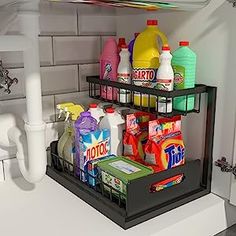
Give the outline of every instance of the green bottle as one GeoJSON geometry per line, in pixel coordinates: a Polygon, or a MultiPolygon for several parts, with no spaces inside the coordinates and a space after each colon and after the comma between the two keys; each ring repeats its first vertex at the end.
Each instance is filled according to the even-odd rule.
{"type": "MultiPolygon", "coordinates": [[[[179,44],[180,47],[175,51],[174,50],[173,55],[172,64],[175,76],[174,85],[174,89],[177,90],[183,89],[194,88],[195,87],[196,73],[196,63],[197,57],[195,53],[189,48],[189,42],[185,41],[181,41],[179,44]]],[[[174,109],[182,111],[190,111],[194,109],[195,105],[195,96],[193,95],[189,95],[188,97],[184,96],[174,98],[174,103],[173,105],[174,109]]]]}

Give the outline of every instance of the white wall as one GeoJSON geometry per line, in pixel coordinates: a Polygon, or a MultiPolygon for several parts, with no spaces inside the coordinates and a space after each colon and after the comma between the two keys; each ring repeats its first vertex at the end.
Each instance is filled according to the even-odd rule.
{"type": "MultiPolygon", "coordinates": [[[[91,100],[88,99],[88,86],[86,80],[86,75],[97,75],[99,70],[98,62],[103,42],[109,36],[116,35],[116,22],[114,9],[102,9],[98,7],[88,6],[83,5],[77,8],[74,4],[48,3],[42,3],[40,6],[40,34],[39,38],[40,44],[40,54],[43,97],[43,116],[44,120],[47,124],[47,148],[51,141],[57,139],[58,134],[63,128],[63,122],[57,122],[55,105],[60,102],[71,101],[87,105],[91,100]]],[[[0,89],[0,113],[11,112],[16,113],[25,119],[26,113],[23,64],[22,53],[18,52],[0,53],[0,57],[7,68],[9,68],[10,76],[16,76],[19,80],[19,84],[12,87],[12,94],[6,95],[0,89]]],[[[18,175],[17,160],[8,158],[15,158],[15,150],[0,147],[0,181],[18,175]]],[[[10,34],[19,34],[19,27],[17,19],[14,22],[6,31],[6,22],[15,17],[14,10],[0,9],[0,31],[10,34]]]]}
{"type": "MultiPolygon", "coordinates": [[[[169,39],[171,47],[174,49],[178,46],[178,41],[183,40],[190,40],[192,49],[198,54],[197,82],[217,86],[218,88],[217,108],[214,147],[214,158],[215,160],[224,156],[228,158],[232,163],[233,149],[234,126],[235,122],[236,80],[235,75],[236,61],[235,57],[236,53],[236,46],[235,48],[236,36],[235,24],[236,16],[236,9],[226,1],[222,0],[212,0],[208,6],[196,12],[165,12],[161,11],[150,14],[142,11],[129,11],[119,10],[119,15],[117,27],[117,35],[122,35],[131,38],[134,32],[142,31],[145,26],[146,18],[158,18],[161,30],[166,33],[169,39]]],[[[230,174],[221,173],[218,169],[214,167],[213,172],[213,180],[212,191],[228,199],[230,195],[230,174]]],[[[199,116],[193,116],[187,119],[188,127],[195,127],[193,132],[188,128],[187,137],[192,137],[192,140],[187,140],[192,154],[198,153],[196,146],[202,143],[202,137],[199,126],[199,116]]]]}

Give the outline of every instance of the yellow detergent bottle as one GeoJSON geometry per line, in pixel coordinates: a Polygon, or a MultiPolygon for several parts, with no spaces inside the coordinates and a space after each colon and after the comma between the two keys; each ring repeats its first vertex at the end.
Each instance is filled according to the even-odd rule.
{"type": "MultiPolygon", "coordinates": [[[[74,164],[75,156],[75,138],[74,127],[74,123],[78,118],[79,117],[81,112],[84,112],[84,108],[80,105],[73,105],[75,106],[70,106],[65,108],[65,112],[67,112],[66,119],[69,119],[69,124],[71,124],[67,127],[68,137],[68,138],[64,146],[63,151],[63,156],[65,160],[71,164],[74,164]]],[[[68,166],[68,167],[70,171],[73,171],[73,166],[68,166]]]]}
{"type": "MultiPolygon", "coordinates": [[[[58,142],[58,148],[57,146],[58,154],[61,157],[63,157],[63,151],[65,143],[66,143],[69,136],[67,128],[68,128],[69,124],[68,122],[65,122],[65,125],[64,132],[60,138],[58,142]]],[[[59,112],[58,118],[60,119],[64,113],[64,117],[65,115],[65,111],[64,111],[66,107],[74,106],[75,104],[71,102],[67,102],[69,103],[62,103],[57,105],[57,110],[58,108],[59,112]]]]}
{"type": "MultiPolygon", "coordinates": [[[[156,76],[157,69],[159,68],[159,58],[160,54],[159,51],[161,47],[158,44],[158,38],[160,38],[163,46],[168,44],[167,37],[157,28],[158,22],[157,20],[147,20],[147,28],[143,32],[139,34],[135,41],[134,45],[133,54],[133,72],[132,81],[134,85],[151,88],[156,88],[157,83],[156,76]]],[[[150,107],[155,108],[157,99],[156,96],[150,96],[150,102],[147,94],[141,94],[137,92],[134,95],[134,105],[139,106],[146,107],[150,107]]]]}

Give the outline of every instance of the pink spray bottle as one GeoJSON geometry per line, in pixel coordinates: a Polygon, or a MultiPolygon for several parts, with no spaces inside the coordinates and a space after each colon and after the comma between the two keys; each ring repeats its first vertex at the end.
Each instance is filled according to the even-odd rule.
{"type": "MultiPolygon", "coordinates": [[[[112,81],[117,81],[117,70],[119,62],[118,46],[117,45],[115,38],[110,37],[105,43],[104,48],[102,54],[100,58],[100,79],[112,81]]],[[[117,90],[112,88],[113,87],[106,86],[102,86],[101,89],[101,97],[107,100],[116,100],[117,98],[117,90]]]]}

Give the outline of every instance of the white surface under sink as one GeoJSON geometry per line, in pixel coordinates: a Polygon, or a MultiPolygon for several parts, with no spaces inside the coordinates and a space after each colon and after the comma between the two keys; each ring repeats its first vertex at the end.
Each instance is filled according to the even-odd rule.
{"type": "Polygon", "coordinates": [[[48,177],[45,177],[42,182],[35,185],[26,183],[22,178],[16,179],[10,182],[0,184],[1,193],[0,210],[1,235],[8,236],[18,235],[19,236],[46,236],[53,235],[60,236],[81,235],[92,236],[96,235],[107,236],[156,236],[154,235],[163,236],[190,236],[212,236],[221,231],[227,228],[227,224],[224,200],[212,194],[208,195],[153,219],[125,231],[107,218],[48,177]]]}

